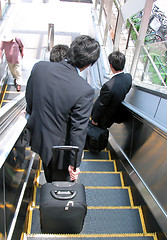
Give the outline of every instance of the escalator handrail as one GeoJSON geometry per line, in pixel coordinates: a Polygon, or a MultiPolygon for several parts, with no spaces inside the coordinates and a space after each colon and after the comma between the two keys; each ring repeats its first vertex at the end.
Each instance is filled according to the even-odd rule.
{"type": "Polygon", "coordinates": [[[139,110],[135,107],[129,103],[125,101],[123,101],[122,104],[128,109],[132,112],[139,116],[143,119],[147,121],[151,125],[159,131],[157,132],[161,132],[166,135],[167,135],[167,127],[161,123],[157,120],[156,120],[152,117],[148,115],[147,115],[143,112],[140,110],[139,110]]]}
{"type": "Polygon", "coordinates": [[[19,96],[12,100],[12,101],[1,108],[0,109],[0,129],[1,134],[0,135],[0,160],[1,158],[0,164],[0,168],[2,167],[8,155],[12,149],[20,135],[27,123],[27,120],[29,116],[26,112],[25,110],[26,104],[25,97],[25,93],[21,93],[19,96]]]}

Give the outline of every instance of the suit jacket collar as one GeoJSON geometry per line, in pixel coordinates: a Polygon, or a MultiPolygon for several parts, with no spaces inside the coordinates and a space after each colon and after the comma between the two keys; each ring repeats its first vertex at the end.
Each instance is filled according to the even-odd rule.
{"type": "Polygon", "coordinates": [[[124,73],[124,71],[123,71],[113,74],[112,78],[113,77],[115,77],[117,75],[124,73]]]}
{"type": "Polygon", "coordinates": [[[59,63],[62,64],[73,71],[76,71],[78,73],[77,69],[70,64],[65,60],[63,60],[59,63]]]}

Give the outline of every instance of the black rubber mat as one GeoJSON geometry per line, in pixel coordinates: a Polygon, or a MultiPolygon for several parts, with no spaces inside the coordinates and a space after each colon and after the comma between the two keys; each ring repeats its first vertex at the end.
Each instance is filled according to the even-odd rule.
{"type": "MultiPolygon", "coordinates": [[[[88,209],[84,224],[83,229],[80,234],[107,234],[138,233],[143,233],[143,231],[141,223],[138,209],[88,209]]],[[[41,233],[40,224],[39,209],[34,209],[33,212],[31,231],[31,233],[41,233]]]]}
{"type": "Polygon", "coordinates": [[[39,209],[33,209],[32,218],[31,229],[31,233],[41,233],[40,224],[40,214],[39,209]]]}
{"type": "Polygon", "coordinates": [[[109,174],[111,173],[81,173],[79,177],[80,182],[86,186],[121,186],[121,182],[120,175],[119,173],[109,174]]]}
{"type": "Polygon", "coordinates": [[[109,159],[109,155],[108,151],[103,151],[99,153],[93,153],[88,151],[84,151],[84,159],[101,159],[108,160],[109,159]]]}
{"type": "Polygon", "coordinates": [[[128,192],[128,189],[86,189],[86,195],[87,205],[90,206],[129,206],[131,205],[128,192]]]}
{"type": "Polygon", "coordinates": [[[110,161],[107,162],[103,161],[82,161],[81,165],[80,166],[80,170],[83,171],[106,171],[104,172],[109,171],[113,171],[111,172],[115,171],[114,166],[114,162],[110,161]]]}
{"type": "Polygon", "coordinates": [[[141,223],[138,209],[88,209],[88,210],[82,232],[80,233],[87,234],[91,234],[89,233],[98,234],[107,234],[136,233],[142,233],[143,231],[141,223]]]}

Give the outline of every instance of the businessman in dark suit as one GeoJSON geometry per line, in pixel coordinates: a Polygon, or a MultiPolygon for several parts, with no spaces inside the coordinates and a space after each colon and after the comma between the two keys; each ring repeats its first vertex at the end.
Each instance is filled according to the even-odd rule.
{"type": "Polygon", "coordinates": [[[27,83],[26,92],[27,111],[30,115],[28,122],[28,127],[31,133],[31,149],[40,155],[43,163],[44,171],[47,182],[50,182],[56,180],[69,180],[69,173],[72,181],[73,180],[77,179],[82,156],[82,152],[84,147],[88,123],[91,112],[94,95],[94,91],[92,88],[78,73],[82,71],[96,62],[100,53],[100,47],[98,42],[94,39],[86,35],[81,35],[72,42],[66,59],[59,62],[52,62],[42,61],[35,64],[33,68],[27,83]],[[74,152],[72,152],[68,155],[60,151],[55,159],[52,158],[52,147],[55,145],[67,145],[78,146],[79,150],[77,162],[77,172],[74,171],[74,152]]]}
{"type": "Polygon", "coordinates": [[[113,123],[118,121],[119,116],[117,115],[121,115],[120,109],[121,103],[124,99],[126,95],[129,91],[131,87],[132,83],[132,78],[130,74],[128,73],[124,73],[123,71],[125,64],[125,55],[118,51],[114,51],[116,52],[111,53],[108,58],[111,70],[112,70],[113,74],[112,78],[103,85],[100,91],[100,94],[94,104],[93,107],[91,116],[93,124],[105,129],[110,127],[113,123]]]}

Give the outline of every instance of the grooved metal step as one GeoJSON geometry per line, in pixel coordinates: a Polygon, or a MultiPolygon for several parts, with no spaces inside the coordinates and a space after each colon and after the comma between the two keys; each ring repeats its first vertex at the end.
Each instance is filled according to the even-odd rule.
{"type": "Polygon", "coordinates": [[[111,172],[115,171],[114,163],[113,161],[103,160],[99,160],[97,163],[97,160],[83,160],[80,168],[81,171],[87,171],[89,168],[89,171],[106,171],[104,172],[111,171],[111,172]]]}
{"type": "Polygon", "coordinates": [[[116,172],[102,172],[104,173],[98,172],[83,172],[85,173],[81,173],[79,177],[80,182],[81,182],[86,186],[122,186],[121,177],[119,172],[115,173],[116,172]]]}
{"type": "MultiPolygon", "coordinates": [[[[139,233],[143,233],[143,227],[141,222],[139,210],[138,208],[134,208],[128,207],[127,208],[123,207],[117,208],[119,207],[95,207],[89,208],[88,206],[88,209],[83,228],[81,232],[81,234],[116,234],[139,233]]],[[[40,216],[39,209],[35,208],[34,208],[32,213],[32,217],[31,232],[33,234],[41,233],[40,224],[40,216]]]]}

